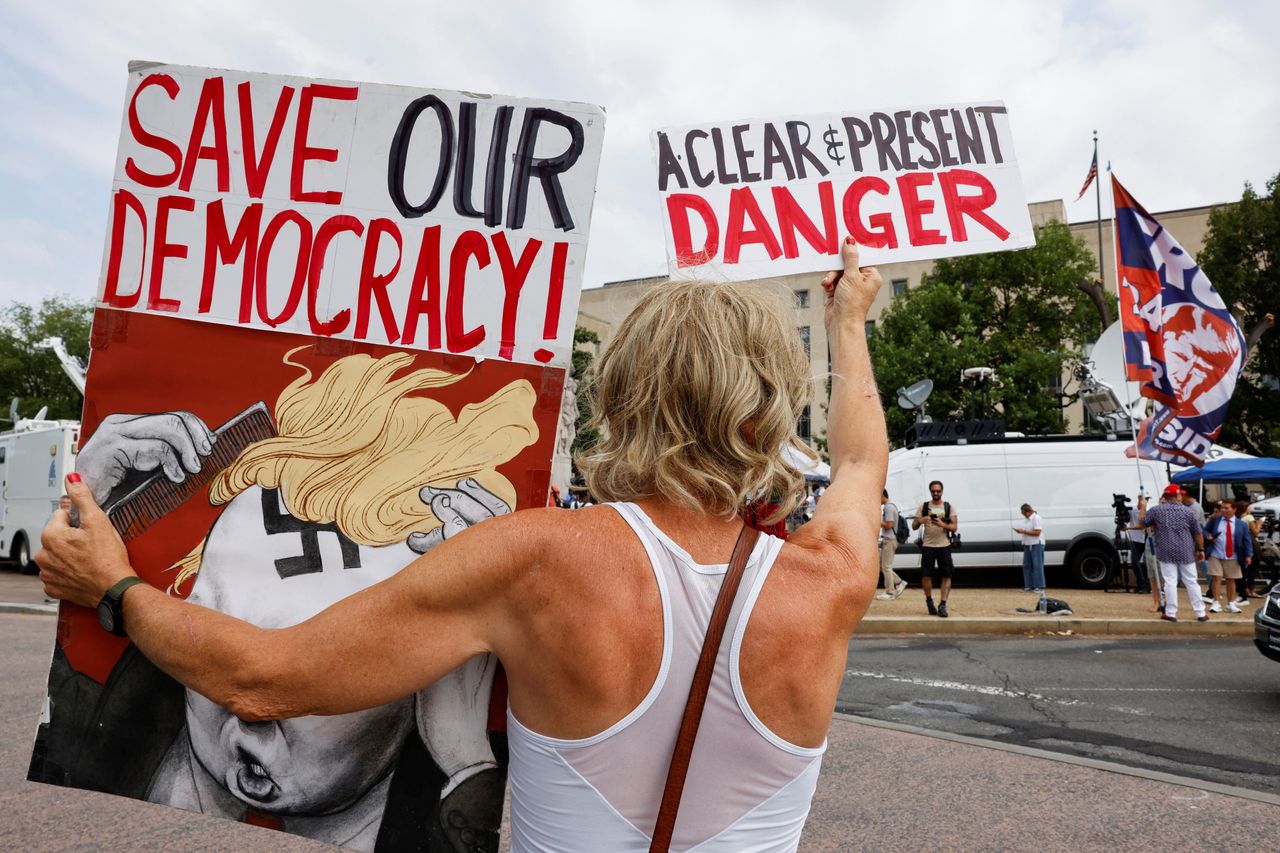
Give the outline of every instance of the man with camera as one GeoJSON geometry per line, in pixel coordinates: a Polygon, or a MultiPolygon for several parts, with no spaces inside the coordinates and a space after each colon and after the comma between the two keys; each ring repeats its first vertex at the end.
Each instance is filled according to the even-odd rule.
{"type": "Polygon", "coordinates": [[[1165,604],[1161,619],[1175,622],[1178,606],[1177,585],[1180,577],[1198,622],[1209,621],[1196,574],[1197,562],[1204,559],[1203,530],[1194,511],[1181,503],[1182,491],[1176,484],[1170,484],[1165,489],[1160,503],[1145,514],[1142,521],[1155,539],[1157,557],[1165,592],[1165,604]]]}
{"type": "Polygon", "coordinates": [[[923,503],[912,523],[912,530],[923,528],[921,539],[921,564],[922,584],[929,614],[945,618],[949,616],[947,603],[954,573],[954,565],[951,554],[952,538],[958,527],[958,520],[954,508],[943,499],[943,484],[938,479],[929,483],[931,501],[923,503]],[[934,581],[940,581],[941,591],[940,603],[936,608],[931,594],[934,581]]]}

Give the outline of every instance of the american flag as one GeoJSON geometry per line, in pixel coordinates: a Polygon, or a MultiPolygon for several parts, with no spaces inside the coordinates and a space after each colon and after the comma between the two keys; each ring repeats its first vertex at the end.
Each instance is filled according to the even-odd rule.
{"type": "Polygon", "coordinates": [[[1095,151],[1087,177],[1081,190],[1076,200],[1079,201],[1083,196],[1091,184],[1096,179],[1098,172],[1097,153],[1095,151]]]}

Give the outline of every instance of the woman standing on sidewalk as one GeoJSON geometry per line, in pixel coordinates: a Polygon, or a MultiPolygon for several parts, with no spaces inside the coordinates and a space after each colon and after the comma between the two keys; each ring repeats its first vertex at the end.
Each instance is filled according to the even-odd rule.
{"type": "Polygon", "coordinates": [[[1023,571],[1024,583],[1023,592],[1043,592],[1045,588],[1043,521],[1029,504],[1025,503],[1021,507],[1022,515],[1027,519],[1026,526],[1022,528],[1014,528],[1015,532],[1021,534],[1023,550],[1023,571]]]}

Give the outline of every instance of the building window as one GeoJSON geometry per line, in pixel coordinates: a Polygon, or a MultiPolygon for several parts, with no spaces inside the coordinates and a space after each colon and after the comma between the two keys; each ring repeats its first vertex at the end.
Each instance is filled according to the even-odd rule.
{"type": "Polygon", "coordinates": [[[795,303],[795,307],[798,309],[808,308],[810,304],[808,288],[794,291],[795,303]]]}
{"type": "Polygon", "coordinates": [[[800,438],[808,443],[811,439],[811,407],[807,404],[803,410],[798,421],[797,428],[797,433],[800,438]]]}
{"type": "Polygon", "coordinates": [[[867,320],[864,325],[866,337],[869,339],[873,336],[875,329],[875,320],[867,320]]]}
{"type": "Polygon", "coordinates": [[[894,279],[891,281],[892,293],[892,297],[898,297],[904,295],[907,289],[908,283],[908,279],[903,278],[901,279],[894,279]]]}
{"type": "Polygon", "coordinates": [[[802,327],[798,327],[799,336],[802,343],[805,355],[807,360],[810,358],[811,351],[810,334],[810,326],[804,326],[802,327]]]}

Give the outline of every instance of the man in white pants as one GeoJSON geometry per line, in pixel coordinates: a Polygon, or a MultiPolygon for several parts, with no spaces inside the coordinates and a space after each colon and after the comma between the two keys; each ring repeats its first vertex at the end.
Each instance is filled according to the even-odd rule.
{"type": "Polygon", "coordinates": [[[1204,559],[1203,531],[1193,510],[1179,501],[1183,491],[1176,485],[1171,483],[1164,491],[1160,504],[1148,511],[1141,522],[1155,538],[1157,557],[1165,592],[1165,606],[1160,618],[1176,622],[1178,604],[1177,585],[1180,577],[1198,622],[1209,621],[1197,578],[1197,561],[1204,559]]]}

